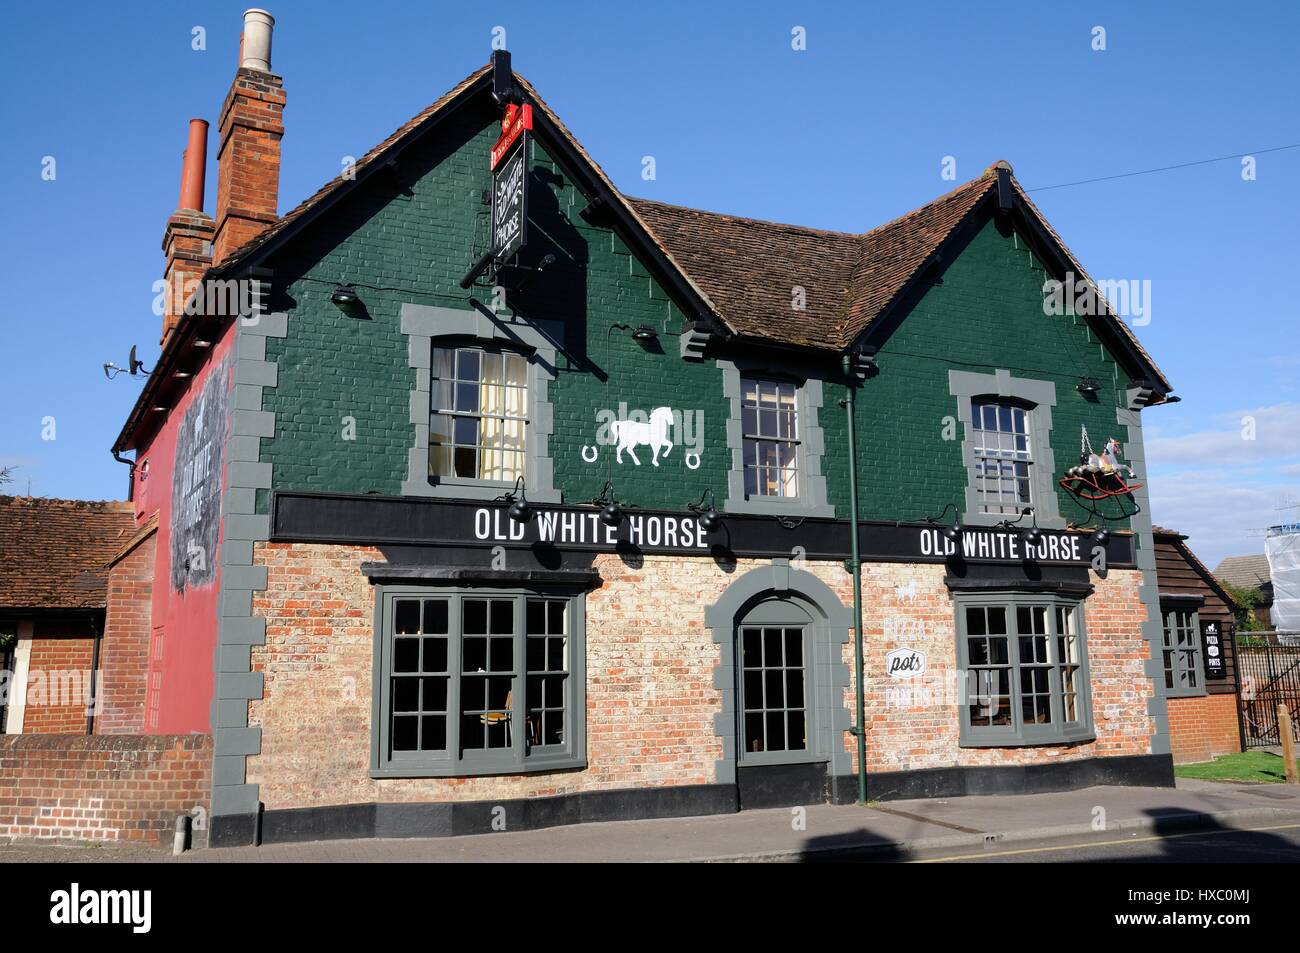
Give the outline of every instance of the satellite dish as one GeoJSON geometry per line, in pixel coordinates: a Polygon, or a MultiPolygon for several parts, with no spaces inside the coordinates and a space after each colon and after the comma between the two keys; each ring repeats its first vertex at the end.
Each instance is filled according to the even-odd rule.
{"type": "Polygon", "coordinates": [[[134,344],[130,350],[128,366],[129,373],[133,376],[137,375],[138,370],[142,367],[142,362],[137,359],[136,352],[137,350],[134,344]]]}

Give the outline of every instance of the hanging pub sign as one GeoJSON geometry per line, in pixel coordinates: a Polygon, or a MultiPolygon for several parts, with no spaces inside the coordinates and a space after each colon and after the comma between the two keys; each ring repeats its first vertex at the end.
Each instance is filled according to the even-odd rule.
{"type": "Polygon", "coordinates": [[[1221,679],[1227,676],[1224,658],[1224,648],[1225,626],[1217,620],[1201,620],[1201,633],[1204,650],[1204,661],[1206,677],[1212,679],[1221,679]]]}
{"type": "Polygon", "coordinates": [[[508,262],[526,243],[527,216],[527,163],[529,132],[532,127],[532,106],[510,104],[501,123],[502,133],[490,152],[490,165],[493,175],[493,187],[491,205],[491,256],[498,265],[508,262]]]}
{"type": "Polygon", "coordinates": [[[491,225],[491,255],[498,264],[504,264],[522,248],[526,241],[527,205],[527,160],[528,138],[525,134],[518,142],[515,148],[494,171],[493,182],[491,225]]]}

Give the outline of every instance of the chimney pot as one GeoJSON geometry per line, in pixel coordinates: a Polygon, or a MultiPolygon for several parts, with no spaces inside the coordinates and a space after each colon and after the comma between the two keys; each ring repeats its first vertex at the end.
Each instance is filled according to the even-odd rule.
{"type": "Polygon", "coordinates": [[[208,122],[202,119],[190,119],[187,147],[183,155],[183,164],[178,203],[178,209],[186,209],[202,211],[204,202],[208,122]]]}
{"type": "Polygon", "coordinates": [[[241,46],[241,67],[266,72],[271,72],[272,33],[275,19],[269,12],[258,8],[251,8],[243,13],[244,25],[241,46]]]}

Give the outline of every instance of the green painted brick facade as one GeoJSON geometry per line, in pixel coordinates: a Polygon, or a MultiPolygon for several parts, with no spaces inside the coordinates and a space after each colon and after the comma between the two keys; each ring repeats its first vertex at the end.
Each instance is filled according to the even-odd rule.
{"type": "MultiPolygon", "coordinates": [[[[408,366],[407,340],[398,327],[403,302],[469,309],[469,294],[457,286],[487,238],[489,210],[480,197],[491,186],[486,156],[499,128],[490,110],[466,108],[402,155],[397,176],[381,171],[323,216],[271,260],[278,296],[271,307],[289,312],[288,337],[267,340],[267,359],[279,363],[278,386],[264,393],[264,409],[276,413],[277,437],[262,440],[262,460],[273,464],[274,488],[397,495],[406,473],[407,448],[414,443],[408,409],[415,371],[408,366]],[[328,301],[335,284],[356,283],[369,317],[347,317],[328,301]],[[343,439],[349,417],[355,421],[355,439],[343,439]]],[[[620,500],[646,507],[680,509],[708,486],[723,500],[731,458],[724,435],[728,408],[716,364],[684,362],[677,351],[682,314],[611,229],[590,227],[579,215],[585,199],[534,142],[528,256],[534,262],[549,251],[558,262],[506,303],[525,317],[563,323],[566,343],[550,393],[556,423],[550,445],[556,485],[568,503],[590,500],[609,477],[620,500]],[[698,470],[688,470],[682,446],[653,468],[643,448],[641,466],[613,464],[613,447],[600,447],[596,464],[582,461],[582,446],[595,444],[598,410],[618,408],[647,410],[663,405],[702,415],[704,448],[698,470]],[[622,327],[649,324],[660,332],[660,349],[646,350],[622,327]]],[[[949,368],[990,373],[996,368],[1057,384],[1053,442],[1058,470],[1077,461],[1080,425],[1086,423],[1096,447],[1116,432],[1115,413],[1129,379],[1078,319],[1044,316],[1042,306],[1043,269],[1014,234],[1004,234],[991,222],[975,236],[879,350],[879,373],[860,388],[858,429],[862,517],[918,520],[962,499],[967,477],[961,463],[961,426],[951,441],[943,439],[945,419],[957,417],[956,400],[947,393],[949,368]],[[1093,376],[1104,384],[1100,402],[1090,404],[1074,389],[1080,376],[1093,376]]],[[[828,379],[821,415],[829,498],[839,516],[848,516],[847,447],[842,385],[828,379]]],[[[1061,493],[1061,514],[1069,520],[1085,516],[1068,495],[1061,493]]],[[[475,288],[472,294],[490,304],[491,289],[475,288]]]]}
{"type": "MultiPolygon", "coordinates": [[[[865,519],[919,519],[936,514],[949,502],[962,506],[968,476],[961,462],[962,425],[957,420],[957,401],[949,395],[948,370],[988,373],[1002,367],[1018,377],[1054,382],[1056,390],[1052,440],[1057,472],[1078,462],[1081,427],[1086,425],[1093,447],[1099,451],[1108,437],[1126,437],[1116,423],[1116,408],[1122,406],[1129,379],[1080,317],[1044,315],[1043,285],[1048,273],[1014,232],[1005,233],[990,219],[943,272],[941,282],[930,286],[890,337],[882,343],[876,360],[881,372],[863,384],[857,398],[860,514],[865,519]],[[1095,377],[1103,386],[1094,403],[1076,391],[1080,377],[1095,377]]],[[[848,465],[844,415],[828,412],[823,415],[828,457],[824,470],[834,477],[848,465]]],[[[1066,519],[1086,523],[1089,517],[1070,494],[1058,488],[1060,514],[1066,519]]],[[[828,489],[837,512],[848,512],[847,480],[831,479],[828,489]]],[[[828,386],[826,404],[838,406],[844,389],[828,386]]]]}

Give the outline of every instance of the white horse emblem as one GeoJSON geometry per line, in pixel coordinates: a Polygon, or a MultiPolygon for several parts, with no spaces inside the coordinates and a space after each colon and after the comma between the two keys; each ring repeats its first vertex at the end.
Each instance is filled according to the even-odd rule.
{"type": "Polygon", "coordinates": [[[622,454],[626,450],[636,465],[640,466],[640,461],[635,452],[637,446],[649,446],[652,451],[652,465],[659,466],[660,451],[666,457],[674,445],[669,439],[669,432],[673,423],[672,410],[668,407],[658,407],[651,411],[648,423],[629,420],[613,421],[609,424],[610,436],[617,441],[616,452],[616,461],[622,464],[622,454]]]}

